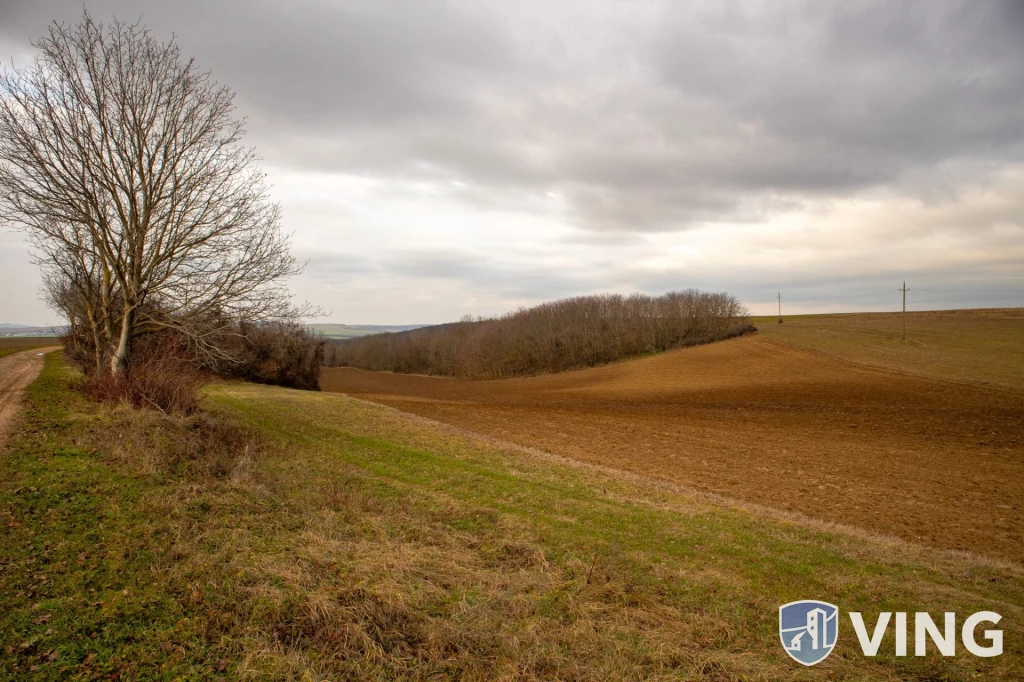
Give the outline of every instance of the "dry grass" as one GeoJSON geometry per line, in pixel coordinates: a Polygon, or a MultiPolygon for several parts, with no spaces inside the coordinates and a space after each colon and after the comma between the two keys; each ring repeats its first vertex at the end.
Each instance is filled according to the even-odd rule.
{"type": "Polygon", "coordinates": [[[3,466],[0,489],[3,612],[0,623],[0,679],[206,679],[224,676],[252,680],[538,680],[1021,679],[1024,573],[1020,568],[809,529],[593,471],[570,467],[345,397],[237,384],[209,387],[206,417],[170,418],[157,413],[92,406],[71,393],[56,358],[49,358],[45,375],[33,388],[26,427],[3,466]],[[989,607],[1002,613],[1008,652],[998,659],[892,658],[890,641],[878,659],[865,659],[847,632],[834,655],[813,670],[791,663],[777,643],[776,606],[801,596],[831,599],[845,610],[956,610],[962,614],[989,607]]]}
{"type": "Polygon", "coordinates": [[[120,466],[138,473],[153,476],[174,476],[206,483],[218,480],[243,470],[250,470],[254,458],[261,456],[265,446],[255,432],[206,413],[183,416],[170,416],[151,411],[138,410],[122,404],[100,410],[101,421],[91,428],[84,430],[75,443],[117,461],[120,466]]]}
{"type": "Polygon", "coordinates": [[[753,318],[762,336],[860,364],[937,378],[985,385],[1022,391],[1024,384],[1024,308],[907,312],[907,340],[902,342],[902,322],[900,313],[870,313],[786,316],[783,324],[777,324],[777,317],[753,318]]]}
{"type": "MultiPolygon", "coordinates": [[[[341,670],[358,678],[549,679],[796,679],[806,675],[780,655],[774,630],[776,605],[805,593],[833,595],[844,608],[877,611],[880,604],[916,604],[922,610],[992,598],[1007,612],[1020,613],[1019,567],[928,551],[898,542],[879,542],[768,521],[603,474],[567,467],[389,410],[343,398],[231,386],[214,389],[216,403],[263,425],[291,448],[299,445],[305,454],[273,476],[276,465],[267,461],[264,470],[283,485],[273,490],[280,499],[303,500],[319,522],[300,536],[288,557],[264,565],[266,583],[289,585],[307,595],[301,623],[346,633],[342,647],[354,668],[331,668],[314,645],[312,657],[294,657],[301,634],[283,642],[262,632],[249,659],[252,677],[300,677],[312,668],[327,678],[341,670]],[[982,575],[1002,586],[981,596],[982,575]],[[295,471],[323,483],[319,489],[304,484],[295,471]],[[351,584],[359,585],[358,609],[351,602],[351,584]]],[[[952,661],[887,659],[883,666],[867,663],[847,638],[845,653],[819,666],[840,678],[923,679],[968,675],[952,661]]],[[[316,627],[304,635],[316,643],[316,627]]]]}

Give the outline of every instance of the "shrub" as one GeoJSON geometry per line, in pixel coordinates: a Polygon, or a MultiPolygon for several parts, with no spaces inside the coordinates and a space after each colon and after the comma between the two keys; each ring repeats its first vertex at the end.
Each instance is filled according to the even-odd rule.
{"type": "Polygon", "coordinates": [[[103,402],[126,402],[136,407],[155,408],[167,414],[190,415],[198,409],[198,391],[202,381],[202,374],[183,337],[173,332],[160,332],[143,337],[136,343],[134,360],[129,372],[125,375],[95,374],[86,377],[84,388],[86,394],[103,402]]]}
{"type": "Polygon", "coordinates": [[[206,373],[306,390],[319,390],[319,375],[324,359],[324,341],[296,322],[253,323],[238,322],[211,336],[204,353],[199,357],[185,335],[170,328],[143,336],[134,344],[132,368],[126,376],[114,377],[109,374],[107,357],[98,358],[96,345],[82,326],[74,327],[62,338],[66,359],[85,374],[84,391],[93,398],[108,402],[124,401],[139,407],[154,407],[167,413],[190,414],[197,409],[198,390],[206,373]]]}
{"type": "Polygon", "coordinates": [[[219,363],[216,369],[222,375],[255,382],[308,390],[319,390],[319,375],[324,359],[324,341],[300,324],[293,322],[256,323],[241,323],[236,334],[223,342],[233,360],[219,363]]]}

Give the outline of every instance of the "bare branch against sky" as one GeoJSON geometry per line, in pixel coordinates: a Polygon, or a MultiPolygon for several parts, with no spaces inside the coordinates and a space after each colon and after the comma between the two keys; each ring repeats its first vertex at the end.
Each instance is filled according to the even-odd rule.
{"type": "Polygon", "coordinates": [[[44,274],[49,302],[66,316],[74,329],[86,329],[93,371],[102,371],[107,364],[116,376],[129,372],[133,340],[147,332],[175,328],[200,354],[223,354],[215,339],[240,321],[261,321],[291,316],[293,310],[284,279],[298,271],[281,228],[279,206],[270,200],[254,151],[242,145],[243,121],[236,117],[232,92],[183,56],[175,43],[156,40],[143,26],[114,20],[104,25],[86,13],[76,24],[53,24],[47,35],[32,43],[40,54],[30,65],[0,73],[0,220],[25,231],[44,274]]]}
{"type": "MultiPolygon", "coordinates": [[[[332,310],[337,321],[380,323],[444,321],[579,293],[687,288],[728,289],[755,311],[768,311],[781,288],[791,310],[895,309],[902,279],[916,285],[918,306],[1024,305],[1024,50],[1024,4],[1016,1],[807,2],[493,2],[179,2],[89,0],[94,17],[141,19],[163,41],[175,35],[184,52],[236,90],[238,110],[249,118],[247,141],[259,149],[300,260],[310,259],[306,273],[292,283],[297,296],[332,310]]],[[[44,33],[52,20],[72,21],[82,13],[80,1],[0,0],[0,62],[26,64],[32,56],[29,40],[44,33]]],[[[0,234],[0,288],[0,322],[46,322],[50,317],[27,285],[38,278],[18,234],[0,234]]]]}

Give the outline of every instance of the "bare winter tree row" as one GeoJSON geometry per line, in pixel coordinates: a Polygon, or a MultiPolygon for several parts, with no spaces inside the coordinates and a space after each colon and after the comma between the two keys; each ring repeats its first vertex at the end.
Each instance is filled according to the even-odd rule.
{"type": "Polygon", "coordinates": [[[600,295],[569,298],[518,311],[493,319],[459,322],[398,333],[373,335],[339,342],[328,354],[328,364],[380,371],[432,374],[483,379],[528,375],[591,366],[679,347],[713,341],[753,331],[746,309],[729,294],[700,292],[694,289],[657,296],[636,295],[600,295]]]}

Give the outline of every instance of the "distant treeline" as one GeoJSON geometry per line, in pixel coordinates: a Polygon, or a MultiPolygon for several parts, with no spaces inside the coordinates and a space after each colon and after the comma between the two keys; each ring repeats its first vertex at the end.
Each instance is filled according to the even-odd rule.
{"type": "Polygon", "coordinates": [[[745,308],[733,297],[725,293],[709,293],[691,289],[658,296],[641,295],[598,295],[568,298],[513,312],[497,318],[470,320],[395,333],[377,334],[334,343],[327,353],[327,365],[347,366],[370,370],[485,379],[530,375],[593,366],[677,347],[706,343],[754,331],[745,308]]]}

